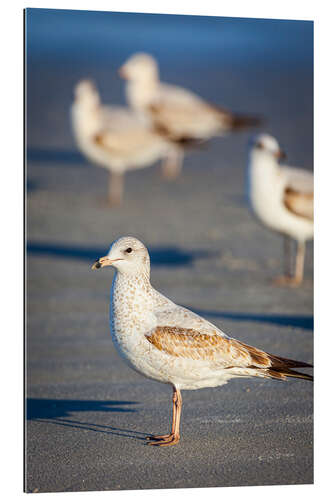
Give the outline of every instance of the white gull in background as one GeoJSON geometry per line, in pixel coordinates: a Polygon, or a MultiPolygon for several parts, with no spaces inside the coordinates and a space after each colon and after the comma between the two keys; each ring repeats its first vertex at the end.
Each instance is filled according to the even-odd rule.
{"type": "Polygon", "coordinates": [[[173,157],[178,155],[179,147],[148,128],[142,120],[132,110],[120,107],[102,106],[98,92],[94,84],[88,80],[82,80],[76,85],[74,102],[71,109],[72,126],[78,148],[90,161],[109,170],[111,174],[109,188],[109,204],[118,204],[122,201],[124,186],[124,173],[128,170],[138,169],[150,166],[158,160],[163,158],[167,161],[172,161],[173,157]]]}
{"type": "Polygon", "coordinates": [[[248,194],[253,211],[262,222],[271,229],[285,235],[285,275],[274,280],[278,284],[286,284],[292,286],[298,286],[303,280],[306,241],[313,238],[314,227],[313,220],[313,176],[312,172],[279,164],[279,160],[284,156],[276,139],[267,134],[260,134],[254,140],[249,151],[248,178],[248,194]],[[289,275],[289,250],[290,238],[297,240],[297,250],[295,270],[293,277],[289,275]]]}
{"type": "Polygon", "coordinates": [[[258,377],[282,380],[291,377],[313,380],[312,376],[294,371],[293,368],[313,366],[308,364],[272,355],[229,337],[221,330],[203,318],[189,310],[174,303],[153,288],[150,282],[150,260],[148,251],[144,244],[134,237],[122,237],[112,243],[108,255],[98,259],[92,269],[113,266],[116,270],[112,284],[110,314],[110,324],[112,337],[116,348],[123,359],[134,369],[149,378],[173,386],[173,412],[171,430],[169,434],[148,437],[149,445],[166,446],[175,445],[180,440],[180,420],[182,404],[181,390],[192,390],[223,385],[234,377],[258,377]]]}
{"type": "MultiPolygon", "coordinates": [[[[185,88],[160,82],[158,65],[156,60],[151,55],[144,53],[137,53],[130,57],[119,70],[120,76],[127,80],[126,91],[127,101],[131,108],[142,114],[148,122],[153,123],[157,130],[170,139],[180,141],[206,140],[216,136],[224,135],[232,131],[252,126],[258,125],[259,121],[257,117],[237,115],[211,104],[185,88]]],[[[179,172],[181,168],[182,158],[173,166],[179,172]]]]}

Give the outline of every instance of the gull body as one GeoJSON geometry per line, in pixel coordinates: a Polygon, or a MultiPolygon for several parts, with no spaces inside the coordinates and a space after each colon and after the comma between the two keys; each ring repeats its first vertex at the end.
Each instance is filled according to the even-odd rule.
{"type": "Polygon", "coordinates": [[[159,131],[172,140],[185,141],[198,141],[210,139],[214,136],[220,136],[241,128],[258,125],[259,120],[254,117],[236,115],[225,109],[219,108],[209,103],[191,91],[181,87],[160,82],[158,65],[156,60],[151,55],[144,53],[140,53],[132,55],[119,70],[121,76],[127,80],[126,91],[127,101],[131,108],[140,113],[148,122],[153,124],[159,131]]]}
{"type": "Polygon", "coordinates": [[[148,251],[142,242],[132,237],[123,237],[113,243],[107,256],[98,259],[93,268],[113,266],[116,270],[111,289],[110,322],[111,334],[118,353],[132,368],[149,378],[163,383],[170,384],[173,388],[173,420],[170,434],[150,437],[150,444],[165,446],[178,443],[180,436],[179,428],[181,405],[181,390],[192,390],[223,385],[235,377],[256,377],[284,379],[288,376],[311,379],[308,375],[296,372],[290,369],[295,367],[310,366],[304,363],[273,356],[229,337],[217,327],[200,316],[185,308],[176,304],[153,288],[150,282],[150,264],[148,251]]]}
{"type": "Polygon", "coordinates": [[[91,162],[110,170],[109,200],[111,204],[119,204],[123,197],[124,182],[123,177],[126,171],[148,167],[161,158],[167,158],[175,153],[177,148],[164,138],[148,128],[142,119],[131,110],[126,108],[107,106],[102,106],[97,89],[91,81],[83,80],[78,83],[75,89],[75,98],[71,110],[71,118],[74,135],[79,149],[91,162]]]}
{"type": "Polygon", "coordinates": [[[280,233],[287,238],[292,238],[297,241],[298,246],[295,272],[293,276],[289,276],[290,263],[286,261],[286,274],[275,281],[279,284],[288,284],[294,286],[299,285],[303,279],[305,248],[306,241],[313,238],[314,227],[313,222],[313,174],[305,170],[278,164],[283,154],[276,139],[267,134],[260,134],[254,140],[249,152],[248,175],[248,196],[253,211],[260,221],[271,229],[280,233]]]}

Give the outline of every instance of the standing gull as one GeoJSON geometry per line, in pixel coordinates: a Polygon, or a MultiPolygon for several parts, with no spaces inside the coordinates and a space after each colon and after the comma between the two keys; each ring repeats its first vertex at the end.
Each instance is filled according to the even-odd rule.
{"type": "Polygon", "coordinates": [[[110,174],[109,193],[109,202],[113,205],[121,203],[123,196],[125,171],[147,167],[162,158],[169,159],[178,154],[179,147],[150,129],[129,109],[118,107],[102,106],[98,92],[94,84],[87,80],[82,80],[75,86],[75,98],[71,110],[72,126],[78,147],[83,154],[92,162],[109,170],[110,174]]]}
{"type": "MultiPolygon", "coordinates": [[[[157,62],[151,55],[144,53],[137,53],[130,57],[119,70],[120,76],[127,80],[126,95],[128,103],[133,109],[142,114],[148,122],[153,123],[156,129],[170,139],[181,141],[205,140],[217,136],[224,135],[229,132],[251,126],[259,125],[258,117],[236,115],[227,110],[211,104],[187,89],[181,87],[160,82],[157,62]]],[[[182,157],[179,157],[178,161],[169,166],[170,172],[174,169],[179,174],[182,164],[182,157]]]]}
{"type": "Polygon", "coordinates": [[[177,444],[180,439],[180,422],[182,403],[181,390],[192,390],[223,385],[234,377],[258,377],[284,380],[289,376],[313,381],[312,376],[292,370],[296,368],[313,366],[306,363],[275,356],[231,338],[211,323],[189,310],[174,303],[154,289],[150,282],[150,260],[148,251],[144,244],[134,237],[122,237],[113,242],[107,256],[98,259],[93,266],[93,270],[112,265],[116,270],[111,288],[110,324],[113,341],[121,357],[135,370],[151,379],[171,385],[173,389],[173,412],[171,430],[169,434],[147,437],[149,445],[168,446],[177,444]]]}
{"type": "Polygon", "coordinates": [[[285,275],[277,278],[274,283],[283,285],[298,286],[303,281],[306,240],[313,238],[313,174],[305,170],[280,165],[278,160],[284,157],[284,153],[282,152],[276,139],[266,134],[260,134],[254,140],[249,152],[248,183],[249,199],[254,212],[261,221],[270,228],[284,235],[285,239],[284,251],[285,267],[285,275]],[[297,240],[297,250],[295,270],[293,277],[289,275],[290,264],[289,259],[289,253],[290,238],[297,240]]]}

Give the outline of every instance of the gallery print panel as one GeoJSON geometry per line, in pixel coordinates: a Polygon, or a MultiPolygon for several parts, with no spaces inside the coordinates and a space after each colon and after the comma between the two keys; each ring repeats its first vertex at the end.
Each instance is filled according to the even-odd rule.
{"type": "Polygon", "coordinates": [[[26,236],[25,492],[52,492],[313,484],[313,22],[307,21],[37,9],[25,9],[26,236]]]}

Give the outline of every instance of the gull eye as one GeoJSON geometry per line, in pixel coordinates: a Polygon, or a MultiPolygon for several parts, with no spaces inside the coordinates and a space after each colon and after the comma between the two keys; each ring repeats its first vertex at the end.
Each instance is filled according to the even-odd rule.
{"type": "Polygon", "coordinates": [[[132,248],[130,247],[126,249],[125,252],[130,253],[132,252],[132,248]]]}

